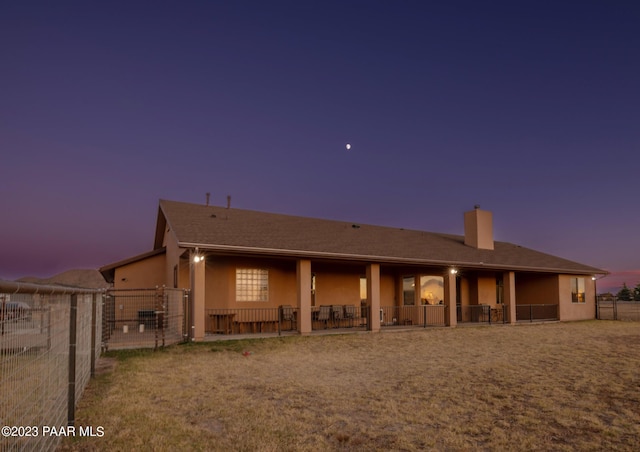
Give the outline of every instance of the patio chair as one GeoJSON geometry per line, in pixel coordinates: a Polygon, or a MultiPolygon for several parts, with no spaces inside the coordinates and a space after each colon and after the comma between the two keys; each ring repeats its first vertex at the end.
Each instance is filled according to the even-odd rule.
{"type": "Polygon", "coordinates": [[[320,306],[317,317],[318,322],[323,322],[326,329],[331,316],[331,306],[320,306]]]}
{"type": "Polygon", "coordinates": [[[355,305],[345,305],[344,308],[344,318],[348,320],[350,328],[351,327],[352,327],[357,314],[355,305]]]}
{"type": "Polygon", "coordinates": [[[343,318],[343,314],[344,308],[342,305],[332,305],[331,308],[331,316],[335,327],[339,327],[340,326],[340,322],[343,318]]]}
{"type": "Polygon", "coordinates": [[[294,308],[290,305],[280,305],[280,319],[281,325],[285,322],[289,322],[291,330],[295,329],[296,320],[295,315],[294,308]]]}

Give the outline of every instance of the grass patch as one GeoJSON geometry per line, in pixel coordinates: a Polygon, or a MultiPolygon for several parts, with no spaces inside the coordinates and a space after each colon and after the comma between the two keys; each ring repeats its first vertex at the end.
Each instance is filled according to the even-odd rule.
{"type": "Polygon", "coordinates": [[[633,323],[592,321],[563,324],[418,330],[393,333],[270,338],[173,346],[157,352],[109,352],[119,363],[114,371],[91,381],[76,413],[76,425],[104,427],[103,438],[70,438],[63,441],[62,450],[176,450],[410,450],[640,450],[640,327],[633,323]]]}

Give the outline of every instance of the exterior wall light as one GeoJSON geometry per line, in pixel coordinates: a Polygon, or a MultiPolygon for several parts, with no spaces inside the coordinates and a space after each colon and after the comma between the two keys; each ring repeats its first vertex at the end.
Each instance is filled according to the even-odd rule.
{"type": "Polygon", "coordinates": [[[204,256],[196,255],[193,260],[194,260],[195,263],[197,263],[205,260],[204,256]]]}
{"type": "Polygon", "coordinates": [[[458,270],[454,268],[452,268],[451,267],[450,272],[452,275],[456,275],[458,272],[458,270]]]}

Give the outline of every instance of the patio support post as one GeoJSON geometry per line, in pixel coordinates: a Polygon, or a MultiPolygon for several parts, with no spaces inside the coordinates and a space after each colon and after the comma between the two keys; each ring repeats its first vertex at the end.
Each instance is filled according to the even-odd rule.
{"type": "Polygon", "coordinates": [[[192,341],[203,341],[205,334],[205,318],[206,314],[205,309],[205,260],[201,259],[197,262],[193,262],[196,255],[193,252],[190,258],[191,262],[191,290],[193,307],[192,314],[192,341]]]}
{"type": "Polygon", "coordinates": [[[456,289],[456,273],[449,271],[447,271],[444,277],[444,301],[446,306],[445,315],[445,322],[446,326],[455,327],[457,324],[457,306],[456,302],[457,298],[456,289]]]}
{"type": "Polygon", "coordinates": [[[311,289],[312,285],[311,276],[311,261],[307,259],[299,259],[297,262],[297,300],[298,316],[297,321],[299,333],[302,335],[310,334],[312,330],[311,317],[311,289]]]}
{"type": "Polygon", "coordinates": [[[379,264],[369,264],[366,271],[367,289],[367,305],[370,310],[370,322],[368,325],[368,329],[373,332],[380,332],[380,314],[379,316],[380,308],[380,268],[379,264]]]}
{"type": "Polygon", "coordinates": [[[503,276],[504,290],[504,301],[508,308],[508,318],[510,324],[515,324],[517,320],[516,317],[516,305],[515,282],[515,274],[512,270],[508,272],[504,272],[503,276]]]}

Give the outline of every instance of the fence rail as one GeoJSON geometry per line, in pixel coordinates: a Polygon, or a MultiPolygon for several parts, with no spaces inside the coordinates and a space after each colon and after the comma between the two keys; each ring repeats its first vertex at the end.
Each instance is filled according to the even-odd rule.
{"type": "Polygon", "coordinates": [[[383,306],[380,310],[380,320],[381,328],[400,326],[419,326],[423,327],[432,326],[445,326],[445,305],[421,305],[419,306],[383,306]]]}
{"type": "MultiPolygon", "coordinates": [[[[292,332],[297,331],[300,319],[299,309],[290,305],[284,305],[277,308],[247,308],[225,309],[206,309],[205,332],[209,334],[236,335],[274,333],[292,332]]],[[[360,329],[365,329],[368,323],[368,308],[354,305],[325,305],[311,308],[311,320],[312,330],[319,330],[339,328],[360,329]]]]}
{"type": "Polygon", "coordinates": [[[297,315],[297,310],[292,308],[288,309],[285,314],[278,308],[260,308],[256,309],[246,308],[239,308],[235,309],[206,309],[205,332],[211,334],[243,334],[272,333],[284,330],[295,330],[297,315]]]}
{"type": "Polygon", "coordinates": [[[366,306],[358,305],[323,305],[312,307],[311,314],[312,326],[312,330],[321,330],[335,328],[366,329],[370,321],[369,316],[370,309],[366,306]]]}
{"type": "Polygon", "coordinates": [[[527,321],[529,322],[540,321],[559,320],[558,304],[530,304],[528,305],[516,305],[516,317],[517,321],[527,321]]]}
{"type": "Polygon", "coordinates": [[[496,323],[508,323],[508,313],[507,306],[502,304],[494,306],[483,304],[480,305],[469,305],[457,306],[457,321],[461,323],[485,323],[489,324],[496,323]]]}
{"type": "Polygon", "coordinates": [[[0,451],[21,450],[54,450],[58,442],[57,436],[42,434],[43,427],[73,426],[75,421],[75,406],[90,378],[95,373],[95,363],[101,352],[101,292],[97,290],[0,281],[0,425],[7,426],[39,428],[39,435],[28,437],[15,430],[16,435],[3,436],[0,440],[0,451]]]}

